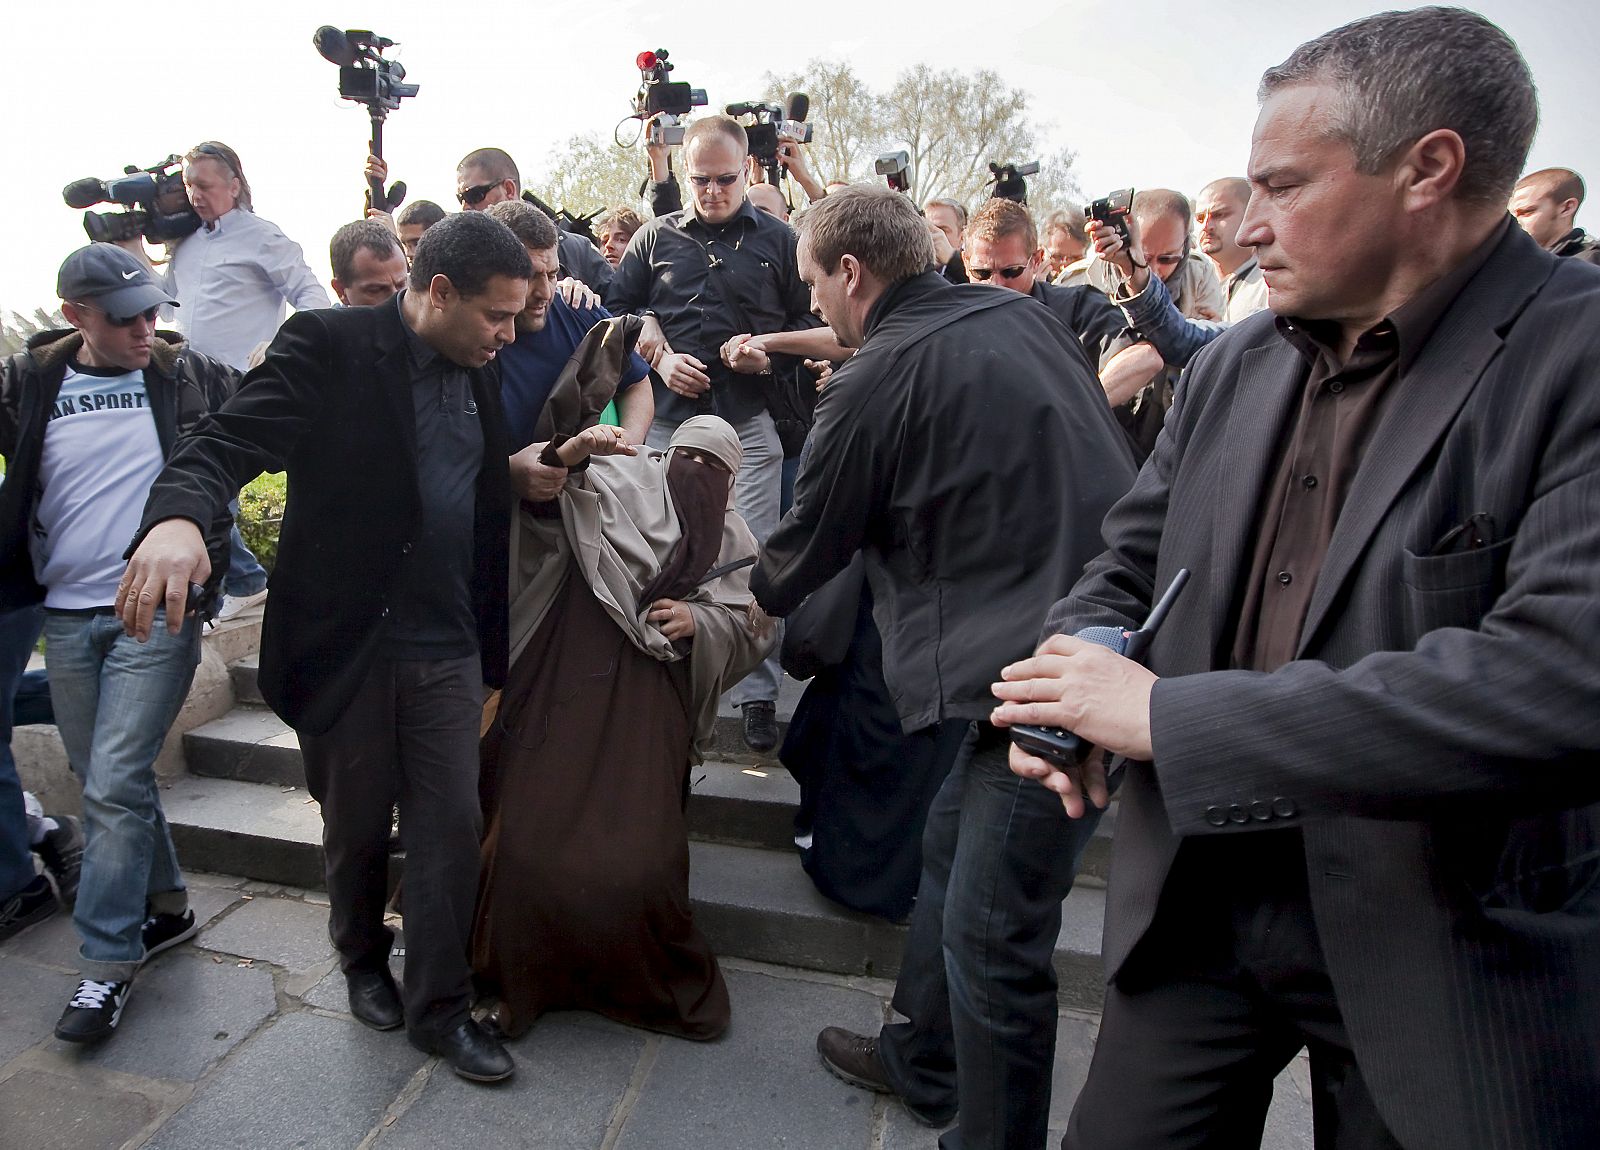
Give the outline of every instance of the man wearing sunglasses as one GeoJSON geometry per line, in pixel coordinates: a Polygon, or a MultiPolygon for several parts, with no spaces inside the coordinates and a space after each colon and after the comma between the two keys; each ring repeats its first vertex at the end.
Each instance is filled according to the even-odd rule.
{"type": "MultiPolygon", "coordinates": [[[[783,449],[760,375],[738,373],[722,361],[721,350],[731,338],[816,327],[809,293],[798,273],[795,235],[788,225],[751,205],[747,198],[746,130],[726,115],[701,118],[686,130],[683,149],[691,201],[688,208],[648,221],[632,238],[604,300],[614,316],[630,311],[647,317],[638,348],[659,374],[649,445],[665,449],[679,423],[698,414],[719,414],[739,432],[744,459],[735,484],[735,505],[759,543],[775,528],[779,519],[783,449]]],[[[777,742],[775,707],[781,673],[775,655],[730,691],[727,699],[742,710],[745,741],[755,751],[769,751],[777,742]]],[[[793,369],[782,358],[767,374],[793,369]]]]}
{"type": "Polygon", "coordinates": [[[157,625],[147,644],[126,636],[113,612],[126,542],[137,529],[148,490],[181,437],[234,392],[239,377],[232,367],[194,351],[175,334],[156,330],[158,306],[175,303],[140,260],[120,247],[97,242],[71,254],[58,272],[62,311],[74,330],[42,332],[0,366],[0,452],[7,461],[0,510],[0,611],[43,603],[47,666],[55,716],[72,769],[82,782],[86,841],[73,920],[83,943],[75,960],[81,978],[55,1030],[58,1038],[77,1043],[106,1039],[118,1024],[134,975],[149,957],[192,936],[197,928],[159,798],[153,763],[186,695],[198,660],[200,629],[227,565],[230,518],[225,509],[207,517],[203,539],[212,567],[197,608],[176,627],[157,625]]]}
{"type": "MultiPolygon", "coordinates": [[[[456,175],[457,199],[463,211],[474,212],[483,211],[495,204],[523,197],[520,171],[510,155],[499,148],[480,148],[470,153],[459,162],[456,175]]],[[[582,236],[559,229],[559,255],[561,278],[576,278],[597,294],[603,294],[612,279],[612,268],[594,245],[582,236]]]]}
{"type": "Polygon", "coordinates": [[[1123,328],[1122,317],[1101,292],[1085,284],[1068,287],[1048,284],[1042,275],[1046,260],[1032,216],[1024,205],[1007,199],[991,198],[971,218],[965,231],[965,269],[970,282],[1009,288],[1035,298],[1066,324],[1078,339],[1093,371],[1115,350],[1114,345],[1123,328]]]}

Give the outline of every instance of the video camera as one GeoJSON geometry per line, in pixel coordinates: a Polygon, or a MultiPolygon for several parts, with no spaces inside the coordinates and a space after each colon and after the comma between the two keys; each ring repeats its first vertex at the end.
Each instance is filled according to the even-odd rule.
{"type": "Polygon", "coordinates": [[[880,154],[874,164],[874,173],[886,177],[889,188],[905,193],[910,194],[912,180],[910,166],[910,154],[904,150],[880,154]]]}
{"type": "Polygon", "coordinates": [[[988,166],[992,174],[993,197],[1009,200],[1026,205],[1026,185],[1024,177],[1038,174],[1040,170],[1040,163],[1036,161],[1020,165],[1010,163],[1000,164],[991,162],[988,166]]]}
{"type": "Polygon", "coordinates": [[[641,73],[641,85],[635,96],[633,118],[649,122],[648,143],[660,145],[680,145],[685,131],[680,118],[686,115],[694,108],[708,104],[706,90],[693,88],[686,82],[668,81],[668,75],[673,69],[667,49],[639,52],[635,62],[641,73]]]}
{"type": "MultiPolygon", "coordinates": [[[[313,35],[313,44],[323,57],[340,68],[339,94],[342,98],[366,105],[371,123],[370,154],[382,159],[382,125],[389,111],[398,110],[402,99],[417,95],[420,85],[403,83],[406,73],[403,65],[381,55],[396,42],[367,30],[351,29],[343,31],[326,25],[318,28],[313,35]]],[[[369,180],[372,207],[392,213],[405,198],[406,185],[398,181],[385,193],[379,180],[369,180]]]]}
{"type": "Polygon", "coordinates": [[[748,140],[748,154],[766,169],[769,183],[776,185],[783,174],[776,155],[780,139],[803,144],[812,142],[813,128],[806,120],[809,110],[809,97],[800,91],[789,94],[784,105],[765,102],[740,102],[727,105],[724,113],[733,118],[753,117],[753,121],[744,125],[748,140]]]}
{"type": "Polygon", "coordinates": [[[581,216],[575,215],[564,208],[556,209],[532,192],[525,190],[521,194],[521,199],[535,207],[554,222],[561,231],[575,234],[598,246],[598,241],[592,230],[592,220],[599,214],[598,210],[581,216]]]}
{"type": "Polygon", "coordinates": [[[1084,207],[1084,213],[1087,218],[1103,226],[1108,226],[1117,231],[1124,245],[1131,250],[1132,242],[1128,223],[1135,191],[1131,187],[1114,191],[1084,207]]]}
{"type": "Polygon", "coordinates": [[[190,204],[183,183],[181,157],[174,153],[156,165],[142,169],[132,165],[125,167],[123,177],[107,181],[91,177],[73,181],[63,189],[63,198],[70,208],[87,208],[98,203],[114,203],[124,206],[121,212],[85,212],[82,225],[92,242],[118,242],[142,236],[153,243],[171,242],[183,239],[198,229],[202,222],[190,204]]]}

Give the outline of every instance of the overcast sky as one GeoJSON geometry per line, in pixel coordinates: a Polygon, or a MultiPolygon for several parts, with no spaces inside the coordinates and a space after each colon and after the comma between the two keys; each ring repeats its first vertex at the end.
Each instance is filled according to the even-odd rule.
{"type": "MultiPolygon", "coordinates": [[[[749,5],[684,5],[622,0],[606,5],[392,1],[377,5],[279,0],[269,3],[146,8],[89,0],[67,6],[12,6],[0,42],[0,107],[6,108],[10,161],[0,185],[0,211],[11,237],[0,271],[0,310],[54,305],[54,274],[65,254],[85,241],[78,213],[64,206],[59,190],[79,176],[109,177],[214,137],[238,149],[254,191],[257,211],[303,245],[313,271],[327,280],[327,239],[340,224],[359,215],[367,124],[364,110],[337,98],[337,70],[318,56],[309,40],[317,25],[368,26],[400,43],[395,52],[422,90],[387,122],[386,155],[412,194],[453,207],[453,165],[470,148],[503,146],[531,176],[559,163],[558,146],[574,133],[609,132],[628,112],[640,49],[667,47],[679,67],[674,77],[708,89],[712,106],[758,96],[764,71],[798,69],[813,58],[844,59],[873,87],[884,87],[911,64],[991,70],[1025,91],[1051,145],[1075,149],[1079,183],[1093,195],[1121,186],[1172,186],[1191,194],[1211,178],[1245,169],[1259,74],[1304,40],[1377,7],[1340,0],[1304,0],[1292,5],[1243,0],[1042,3],[997,10],[933,0],[911,5],[816,0],[782,9],[749,5]],[[695,13],[714,11],[719,23],[703,32],[695,13]]],[[[1542,120],[1529,168],[1563,165],[1600,182],[1600,135],[1592,123],[1600,93],[1592,46],[1600,40],[1600,4],[1590,0],[1492,0],[1477,7],[1518,40],[1540,89],[1542,120]]],[[[1600,232],[1600,205],[1579,217],[1600,232]]]]}

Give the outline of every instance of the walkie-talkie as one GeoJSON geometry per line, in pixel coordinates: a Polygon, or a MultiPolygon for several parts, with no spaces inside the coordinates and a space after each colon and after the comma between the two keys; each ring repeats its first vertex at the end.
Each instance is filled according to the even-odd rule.
{"type": "MultiPolygon", "coordinates": [[[[1185,567],[1177,572],[1167,590],[1154,607],[1145,622],[1137,631],[1129,632],[1117,627],[1097,626],[1082,629],[1075,635],[1079,639],[1106,647],[1135,662],[1142,661],[1154,636],[1179,596],[1191,573],[1185,567]]],[[[1033,725],[1019,725],[1011,728],[1011,741],[1026,751],[1061,767],[1073,764],[1084,747],[1078,736],[1066,729],[1033,725]]]]}

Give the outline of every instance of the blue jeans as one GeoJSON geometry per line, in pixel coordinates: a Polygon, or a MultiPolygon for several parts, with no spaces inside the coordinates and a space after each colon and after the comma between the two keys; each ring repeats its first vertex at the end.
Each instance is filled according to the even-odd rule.
{"type": "Polygon", "coordinates": [[[236,523],[230,528],[230,565],[223,581],[223,593],[237,598],[257,594],[267,588],[268,574],[244,541],[237,525],[240,507],[236,498],[228,505],[236,523]]]}
{"type": "Polygon", "coordinates": [[[168,635],[163,612],[158,611],[146,644],[127,636],[116,616],[47,614],[45,629],[47,671],[58,725],[72,769],[82,782],[85,848],[74,920],[82,940],[79,959],[84,978],[130,980],[143,956],[141,926],[150,912],[181,913],[187,906],[186,890],[159,797],[153,762],[187,695],[200,654],[200,623],[190,617],[177,636],[168,635]]]}
{"type": "MultiPolygon", "coordinates": [[[[733,426],[739,437],[743,452],[742,463],[734,485],[734,508],[744,520],[759,546],[778,525],[783,451],[771,414],[763,410],[733,426]]],[[[756,700],[776,701],[782,675],[777,646],[772,655],[726,692],[725,699],[734,706],[756,700]]],[[[658,418],[653,422],[647,437],[647,446],[665,451],[679,422],[658,418]]]]}
{"type": "Polygon", "coordinates": [[[10,745],[13,726],[13,706],[18,687],[43,623],[42,609],[34,606],[0,612],[0,902],[17,893],[34,880],[36,872],[31,850],[22,789],[10,745]]]}
{"type": "Polygon", "coordinates": [[[1052,960],[1061,922],[1060,904],[1070,891],[1081,855],[1099,821],[1098,811],[1071,821],[1054,792],[1008,771],[1006,733],[980,723],[977,750],[957,761],[930,808],[923,841],[923,872],[892,1006],[910,1021],[884,1026],[878,1049],[891,1086],[912,1105],[934,1112],[959,1108],[959,1125],[940,1137],[941,1150],[1038,1150],[1046,1143],[1057,1019],[1056,980],[1052,960]]]}

